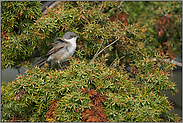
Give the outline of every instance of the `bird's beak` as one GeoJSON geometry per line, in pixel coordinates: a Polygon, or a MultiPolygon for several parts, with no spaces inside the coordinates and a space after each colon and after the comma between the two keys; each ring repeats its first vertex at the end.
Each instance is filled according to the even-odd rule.
{"type": "Polygon", "coordinates": [[[77,36],[77,38],[79,37],[81,36],[77,36]]]}

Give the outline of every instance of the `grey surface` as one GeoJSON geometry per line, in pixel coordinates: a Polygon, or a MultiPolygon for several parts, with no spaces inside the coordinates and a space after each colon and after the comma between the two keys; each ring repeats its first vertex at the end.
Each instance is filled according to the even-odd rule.
{"type": "MultiPolygon", "coordinates": [[[[14,68],[10,69],[12,68],[9,68],[1,70],[1,82],[9,83],[8,82],[10,83],[16,78],[19,76],[18,70],[14,68]]],[[[25,68],[27,67],[24,66],[19,69],[20,73],[20,74],[24,74],[25,72],[25,68]]]]}
{"type": "Polygon", "coordinates": [[[41,8],[42,6],[42,12],[47,9],[45,8],[48,7],[56,1],[41,1],[42,5],[41,8]]]}
{"type": "Polygon", "coordinates": [[[170,78],[172,80],[175,82],[176,82],[178,90],[180,91],[174,95],[173,95],[168,91],[164,93],[167,95],[169,101],[174,103],[175,105],[174,109],[175,113],[182,117],[182,69],[178,68],[180,69],[175,70],[170,78]]]}

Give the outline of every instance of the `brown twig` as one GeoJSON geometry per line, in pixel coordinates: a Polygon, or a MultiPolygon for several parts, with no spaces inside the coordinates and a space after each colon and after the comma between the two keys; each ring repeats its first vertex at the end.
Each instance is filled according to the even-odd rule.
{"type": "Polygon", "coordinates": [[[102,0],[102,4],[99,9],[98,12],[99,13],[103,6],[103,2],[102,0]]]}
{"type": "Polygon", "coordinates": [[[49,9],[56,7],[58,5],[63,1],[58,1],[56,2],[55,2],[51,5],[48,7],[48,9],[46,9],[43,13],[43,15],[46,15],[48,10],[49,9]]]}
{"type": "MultiPolygon", "coordinates": [[[[178,62],[174,60],[166,59],[162,60],[162,61],[167,63],[168,62],[174,63],[176,65],[182,67],[182,63],[178,62]]],[[[152,61],[157,61],[157,59],[156,58],[152,58],[152,61]]]]}
{"type": "Polygon", "coordinates": [[[112,45],[119,40],[122,36],[122,34],[119,38],[118,36],[118,40],[117,38],[115,41],[108,45],[104,48],[98,53],[94,55],[94,57],[91,62],[93,62],[96,57],[107,48],[112,45]]]}
{"type": "Polygon", "coordinates": [[[104,41],[103,39],[102,41],[99,48],[95,54],[94,57],[97,53],[98,54],[99,51],[104,41]]]}
{"type": "MultiPolygon", "coordinates": [[[[112,67],[114,65],[115,61],[113,61],[110,65],[109,67],[112,67]]],[[[126,56],[121,56],[123,57],[119,58],[117,62],[118,62],[123,58],[126,56]]]]}
{"type": "Polygon", "coordinates": [[[129,30],[128,29],[121,21],[117,20],[119,22],[124,26],[127,31],[139,37],[139,35],[138,35],[133,32],[129,30]]]}

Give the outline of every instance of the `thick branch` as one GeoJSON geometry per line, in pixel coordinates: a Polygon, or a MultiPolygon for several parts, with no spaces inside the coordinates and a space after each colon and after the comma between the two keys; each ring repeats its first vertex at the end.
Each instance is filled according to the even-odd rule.
{"type": "MultiPolygon", "coordinates": [[[[178,62],[174,60],[166,59],[162,60],[164,62],[169,62],[173,63],[178,66],[182,67],[182,63],[178,62]]],[[[152,58],[153,61],[157,61],[157,59],[156,58],[152,58]]]]}
{"type": "MultiPolygon", "coordinates": [[[[54,7],[58,5],[63,1],[56,1],[58,2],[54,2],[53,4],[48,7],[48,9],[54,8],[54,7]]],[[[46,15],[48,10],[46,9],[43,13],[43,15],[46,15]]]]}

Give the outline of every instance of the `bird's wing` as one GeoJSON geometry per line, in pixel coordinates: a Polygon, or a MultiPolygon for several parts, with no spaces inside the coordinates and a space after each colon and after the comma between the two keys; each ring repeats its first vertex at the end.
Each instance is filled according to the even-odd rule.
{"type": "Polygon", "coordinates": [[[56,52],[62,48],[66,46],[67,43],[65,41],[64,43],[60,43],[54,46],[46,55],[47,56],[49,56],[56,52]]]}
{"type": "Polygon", "coordinates": [[[58,44],[68,42],[66,41],[62,38],[59,38],[59,37],[55,39],[54,46],[56,46],[58,44]]]}
{"type": "Polygon", "coordinates": [[[57,41],[66,42],[66,40],[62,38],[58,37],[54,40],[57,41]]]}

